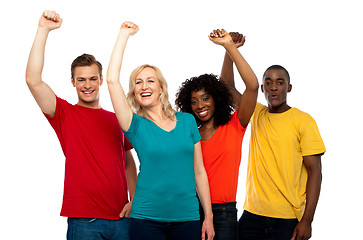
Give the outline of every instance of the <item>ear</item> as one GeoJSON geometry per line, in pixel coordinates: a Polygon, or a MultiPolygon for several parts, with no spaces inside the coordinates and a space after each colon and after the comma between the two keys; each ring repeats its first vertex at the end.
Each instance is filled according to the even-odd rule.
{"type": "Polygon", "coordinates": [[[73,78],[71,76],[71,82],[73,86],[74,88],[75,86],[75,82],[73,78]]]}
{"type": "Polygon", "coordinates": [[[261,86],[261,90],[264,94],[264,88],[262,83],[261,86]]]}
{"type": "Polygon", "coordinates": [[[100,87],[103,83],[103,75],[101,75],[100,80],[100,87]]]}
{"type": "Polygon", "coordinates": [[[289,83],[288,90],[287,92],[291,92],[292,89],[292,85],[290,84],[289,83]]]}

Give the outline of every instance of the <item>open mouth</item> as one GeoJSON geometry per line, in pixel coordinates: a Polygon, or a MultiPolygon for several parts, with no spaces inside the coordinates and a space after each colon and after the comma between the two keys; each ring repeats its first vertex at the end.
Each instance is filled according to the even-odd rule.
{"type": "Polygon", "coordinates": [[[142,93],[141,96],[144,97],[150,97],[151,95],[151,93],[142,93]]]}
{"type": "Polygon", "coordinates": [[[205,111],[199,112],[198,111],[198,116],[202,117],[202,118],[206,116],[208,113],[208,112],[206,109],[205,111]]]}
{"type": "Polygon", "coordinates": [[[90,95],[96,90],[89,90],[85,91],[85,90],[81,92],[84,93],[86,95],[90,95]]]}

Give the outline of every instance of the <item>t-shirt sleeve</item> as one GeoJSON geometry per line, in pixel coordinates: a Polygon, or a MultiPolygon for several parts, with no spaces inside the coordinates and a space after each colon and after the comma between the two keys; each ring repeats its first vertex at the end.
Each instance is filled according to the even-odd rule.
{"type": "Polygon", "coordinates": [[[231,117],[230,122],[236,129],[242,132],[245,132],[247,128],[248,124],[247,125],[245,128],[242,126],[239,120],[238,115],[239,109],[237,109],[233,114],[231,117]]]}
{"type": "Polygon", "coordinates": [[[258,116],[261,111],[264,107],[264,105],[258,102],[257,101],[254,112],[250,120],[250,122],[254,122],[252,121],[256,118],[258,118],[258,116]]]}
{"type": "Polygon", "coordinates": [[[63,105],[64,103],[65,105],[66,101],[56,96],[56,104],[55,115],[52,117],[44,113],[43,113],[46,118],[55,131],[57,132],[59,131],[61,127],[61,123],[64,116],[63,105]]]}
{"type": "Polygon", "coordinates": [[[129,151],[129,150],[133,149],[133,147],[131,143],[129,141],[125,135],[124,137],[124,141],[125,151],[129,151]]]}
{"type": "Polygon", "coordinates": [[[133,144],[134,147],[136,143],[135,139],[136,141],[137,130],[142,118],[143,117],[138,116],[137,114],[133,113],[131,123],[129,129],[126,131],[125,131],[122,129],[123,132],[128,141],[133,144]]]}
{"type": "Polygon", "coordinates": [[[190,114],[188,114],[189,116],[191,128],[192,137],[193,141],[194,144],[198,143],[201,139],[195,118],[190,114]]]}
{"type": "Polygon", "coordinates": [[[304,156],[308,156],[312,155],[321,154],[325,152],[326,151],[324,143],[322,139],[316,123],[314,119],[308,114],[304,122],[301,127],[300,138],[301,136],[300,145],[303,157],[304,156]]]}

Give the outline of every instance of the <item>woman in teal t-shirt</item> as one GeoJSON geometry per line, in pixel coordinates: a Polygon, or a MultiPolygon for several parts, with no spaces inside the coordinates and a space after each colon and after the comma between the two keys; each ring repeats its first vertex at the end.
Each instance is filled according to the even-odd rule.
{"type": "Polygon", "coordinates": [[[124,22],[121,27],[115,46],[112,53],[107,74],[107,82],[113,106],[120,125],[125,134],[136,150],[140,161],[140,172],[138,177],[135,195],[131,197],[132,205],[130,229],[130,239],[199,239],[203,236],[210,240],[214,238],[213,219],[208,182],[203,163],[200,141],[200,137],[194,117],[187,113],[175,113],[168,100],[167,85],[159,69],[149,65],[144,65],[134,70],[130,76],[128,97],[126,97],[119,81],[120,72],[123,55],[128,38],[138,31],[138,26],[130,22],[124,22]],[[196,194],[196,189],[206,216],[201,229],[199,221],[198,202],[196,194]],[[136,113],[133,113],[129,102],[136,113]]]}

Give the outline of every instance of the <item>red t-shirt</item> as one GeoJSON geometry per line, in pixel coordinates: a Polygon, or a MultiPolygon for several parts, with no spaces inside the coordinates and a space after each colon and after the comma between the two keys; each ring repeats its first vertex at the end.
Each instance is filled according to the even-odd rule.
{"type": "Polygon", "coordinates": [[[64,192],[61,216],[112,219],[118,219],[123,206],[128,202],[127,187],[125,171],[125,150],[129,150],[133,147],[124,136],[114,113],[101,109],[94,109],[70,104],[66,101],[57,97],[56,111],[54,118],[45,115],[58,136],[62,149],[66,159],[65,166],[64,192]]]}
{"type": "Polygon", "coordinates": [[[219,126],[214,135],[207,141],[201,141],[204,165],[208,176],[211,198],[211,203],[219,203],[236,202],[236,196],[238,180],[239,168],[241,160],[241,156],[242,142],[246,129],[242,127],[238,118],[238,109],[232,116],[229,122],[223,126],[219,126]]]}

